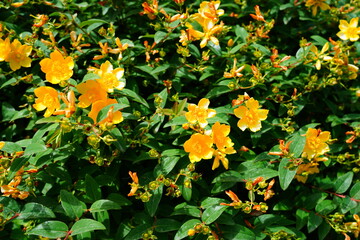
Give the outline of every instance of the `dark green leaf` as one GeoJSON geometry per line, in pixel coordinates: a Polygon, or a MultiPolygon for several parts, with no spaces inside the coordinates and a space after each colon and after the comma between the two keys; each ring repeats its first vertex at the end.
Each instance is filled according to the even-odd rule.
{"type": "Polygon", "coordinates": [[[140,95],[129,89],[123,89],[122,88],[121,93],[124,95],[132,99],[133,100],[142,104],[146,107],[149,108],[149,106],[146,100],[140,96],[140,95]]]}
{"type": "Polygon", "coordinates": [[[173,219],[168,218],[164,218],[162,219],[157,219],[155,225],[155,231],[160,232],[167,232],[171,231],[178,230],[181,225],[181,223],[180,222],[173,219]]]}
{"type": "Polygon", "coordinates": [[[356,182],[358,183],[354,183],[356,184],[354,185],[353,186],[350,190],[350,197],[356,199],[360,199],[360,182],[356,182]]]}
{"type": "Polygon", "coordinates": [[[308,225],[307,223],[308,231],[309,233],[313,232],[316,228],[318,228],[321,223],[322,223],[323,219],[321,216],[317,215],[313,212],[310,212],[308,220],[308,225]]]}
{"type": "Polygon", "coordinates": [[[66,224],[62,222],[58,221],[47,221],[45,222],[40,224],[34,227],[34,228],[27,232],[28,235],[36,235],[48,238],[53,238],[51,239],[58,238],[62,238],[66,236],[67,234],[68,228],[66,224]]]}
{"type": "Polygon", "coordinates": [[[202,222],[198,219],[193,219],[186,221],[179,229],[176,234],[174,238],[174,240],[180,240],[185,238],[188,237],[188,231],[193,228],[194,228],[195,225],[200,223],[202,222]]]}
{"type": "Polygon", "coordinates": [[[55,218],[55,215],[52,210],[38,203],[27,203],[22,210],[17,218],[18,219],[24,219],[28,220],[31,219],[50,218],[55,218]]]}
{"type": "Polygon", "coordinates": [[[101,190],[99,185],[95,180],[95,179],[90,176],[91,175],[86,174],[85,179],[85,183],[86,193],[89,198],[94,201],[101,199],[101,190]]]}
{"type": "Polygon", "coordinates": [[[297,168],[293,170],[289,170],[289,168],[288,167],[287,169],[288,163],[290,163],[290,159],[289,159],[283,158],[285,159],[282,159],[279,165],[279,177],[280,185],[283,190],[286,190],[290,184],[296,174],[296,172],[297,168]]]}
{"type": "Polygon", "coordinates": [[[91,232],[97,230],[104,230],[106,229],[104,225],[101,223],[92,219],[80,219],[79,221],[75,222],[75,223],[70,230],[72,236],[80,234],[87,232],[91,232]]]}
{"type": "Polygon", "coordinates": [[[24,155],[27,156],[41,152],[45,151],[47,150],[47,146],[46,148],[45,144],[37,143],[31,143],[31,144],[27,146],[24,152],[24,155]]]}
{"type": "Polygon", "coordinates": [[[337,208],[336,204],[335,204],[330,200],[323,200],[316,205],[315,210],[318,214],[325,215],[329,214],[337,208]]]}
{"type": "Polygon", "coordinates": [[[145,206],[148,212],[151,217],[155,216],[155,214],[158,208],[159,203],[162,197],[163,190],[163,186],[159,186],[157,189],[152,192],[152,196],[151,196],[149,201],[145,203],[145,206]]]}
{"type": "Polygon", "coordinates": [[[186,215],[200,218],[201,214],[201,212],[199,208],[195,206],[189,205],[185,202],[176,206],[174,210],[171,215],[186,215]]]}
{"type": "Polygon", "coordinates": [[[296,228],[299,229],[303,228],[307,223],[308,221],[309,212],[307,212],[301,209],[297,209],[296,214],[296,228]]]}
{"type": "Polygon", "coordinates": [[[84,204],[80,201],[72,194],[71,193],[66,191],[67,190],[61,190],[60,192],[60,196],[61,204],[63,208],[65,211],[66,215],[73,219],[78,218],[80,218],[86,209],[85,204],[84,204]]]}
{"type": "Polygon", "coordinates": [[[352,171],[351,171],[344,174],[337,179],[334,184],[334,188],[336,193],[341,193],[339,194],[346,192],[350,186],[351,185],[354,174],[352,171]]]}
{"type": "Polygon", "coordinates": [[[225,210],[228,206],[220,205],[215,205],[205,209],[205,210],[202,215],[202,216],[201,220],[205,222],[205,224],[210,224],[216,220],[225,210]]]}
{"type": "Polygon", "coordinates": [[[124,240],[137,240],[142,239],[142,234],[150,228],[151,226],[151,225],[147,223],[138,226],[130,231],[126,236],[124,240]]]}
{"type": "Polygon", "coordinates": [[[98,200],[91,205],[90,210],[91,213],[96,212],[98,212],[110,210],[116,210],[121,209],[121,206],[117,203],[113,201],[105,199],[100,199],[102,200],[98,200]]]}
{"type": "Polygon", "coordinates": [[[292,153],[294,158],[300,157],[301,153],[302,154],[305,144],[306,140],[305,136],[302,136],[298,133],[288,140],[289,143],[291,141],[289,148],[291,154],[292,153]]]}

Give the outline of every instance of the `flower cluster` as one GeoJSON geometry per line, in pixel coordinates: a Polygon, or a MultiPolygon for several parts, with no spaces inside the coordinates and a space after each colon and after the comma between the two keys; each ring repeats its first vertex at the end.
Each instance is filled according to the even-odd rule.
{"type": "Polygon", "coordinates": [[[224,27],[224,23],[220,21],[220,24],[216,24],[219,22],[219,17],[224,14],[224,10],[218,9],[220,5],[221,1],[203,1],[200,5],[198,12],[189,16],[189,20],[186,24],[187,30],[181,30],[180,41],[184,47],[195,40],[201,40],[200,45],[201,49],[205,47],[209,41],[216,45],[219,45],[219,41],[216,36],[222,32],[224,27]],[[195,25],[199,25],[203,30],[197,30],[195,25]]]}

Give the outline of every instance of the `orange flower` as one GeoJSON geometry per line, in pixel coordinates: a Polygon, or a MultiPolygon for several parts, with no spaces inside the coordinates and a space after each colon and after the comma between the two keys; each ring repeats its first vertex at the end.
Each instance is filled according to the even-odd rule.
{"type": "Polygon", "coordinates": [[[121,90],[125,87],[125,83],[124,79],[122,79],[124,73],[124,69],[123,68],[119,68],[113,69],[113,68],[112,64],[108,61],[107,61],[101,65],[99,69],[95,68],[91,68],[88,70],[94,71],[95,74],[99,75],[100,78],[95,81],[99,82],[102,86],[103,88],[107,90],[107,92],[113,92],[114,88],[120,90],[121,90]]]}
{"type": "Polygon", "coordinates": [[[344,40],[357,41],[359,38],[360,31],[360,27],[357,27],[358,23],[358,17],[354,18],[352,18],[349,23],[345,20],[340,20],[340,22],[339,26],[340,32],[337,33],[337,35],[340,39],[344,40]]]}
{"type": "Polygon", "coordinates": [[[316,173],[319,173],[318,164],[319,163],[315,163],[309,162],[311,163],[301,164],[298,168],[295,177],[296,180],[300,182],[305,183],[308,177],[308,175],[316,173]]]}
{"type": "Polygon", "coordinates": [[[16,38],[10,45],[10,51],[7,55],[5,59],[5,61],[10,63],[10,68],[14,71],[19,69],[22,67],[30,67],[31,65],[31,59],[27,56],[29,56],[32,50],[32,47],[27,45],[22,45],[16,38]]]}
{"type": "Polygon", "coordinates": [[[254,7],[256,15],[252,14],[250,14],[251,17],[256,20],[266,22],[260,10],[260,7],[257,5],[254,7]]]}
{"type": "Polygon", "coordinates": [[[53,84],[57,84],[61,82],[62,81],[68,80],[73,74],[74,63],[72,57],[69,56],[65,58],[63,56],[58,50],[56,50],[50,54],[50,58],[46,58],[40,61],[41,70],[46,74],[46,80],[53,84]]]}
{"type": "Polygon", "coordinates": [[[4,61],[7,57],[9,54],[11,50],[10,45],[10,40],[11,39],[7,38],[4,40],[0,39],[0,61],[4,61]]]}
{"type": "Polygon", "coordinates": [[[307,7],[311,7],[312,9],[312,13],[314,17],[317,13],[317,8],[320,7],[322,11],[323,10],[327,10],[330,9],[330,6],[324,2],[327,0],[307,0],[305,6],[307,7]]]}
{"type": "Polygon", "coordinates": [[[132,173],[134,172],[129,171],[129,174],[133,181],[133,183],[129,183],[130,186],[131,184],[131,189],[128,195],[129,196],[133,196],[136,192],[138,190],[139,184],[138,177],[136,172],[132,173]]]}
{"type": "MultiPolygon", "coordinates": [[[[87,115],[91,118],[92,118],[95,124],[97,123],[97,117],[100,110],[109,105],[118,103],[117,102],[117,100],[113,99],[107,99],[103,100],[100,100],[93,103],[92,106],[90,113],[87,115]]],[[[98,123],[100,125],[104,126],[107,124],[115,124],[119,123],[123,121],[122,113],[119,111],[113,112],[113,108],[114,107],[110,108],[107,114],[107,117],[98,123]]]]}
{"type": "Polygon", "coordinates": [[[245,106],[240,106],[234,110],[234,114],[240,119],[237,124],[239,128],[243,131],[247,128],[254,132],[259,131],[261,128],[261,121],[266,120],[267,116],[269,110],[261,109],[259,109],[260,106],[257,100],[251,98],[245,102],[245,106]]]}
{"type": "Polygon", "coordinates": [[[233,202],[229,204],[224,203],[220,203],[220,205],[231,206],[236,208],[240,208],[242,203],[242,202],[235,193],[230,190],[229,191],[225,191],[226,194],[230,197],[233,202]]]}
{"type": "Polygon", "coordinates": [[[244,75],[240,73],[242,72],[241,71],[246,67],[244,65],[239,68],[237,68],[236,63],[237,65],[237,60],[235,57],[233,63],[233,68],[229,71],[231,72],[224,72],[224,75],[222,75],[226,78],[230,78],[241,77],[244,75]]]}
{"type": "Polygon", "coordinates": [[[317,129],[309,128],[306,133],[305,135],[306,137],[306,141],[302,156],[307,158],[310,159],[314,158],[327,152],[330,150],[328,145],[326,143],[330,138],[330,133],[329,131],[325,131],[323,132],[319,129],[317,129]]]}
{"type": "Polygon", "coordinates": [[[122,53],[124,51],[129,47],[129,44],[128,43],[122,44],[119,38],[116,38],[115,40],[116,44],[118,47],[119,48],[111,49],[109,51],[110,53],[115,54],[119,53],[118,60],[121,60],[123,58],[122,53]]]}
{"type": "Polygon", "coordinates": [[[196,133],[191,136],[191,138],[184,143],[184,149],[185,151],[190,153],[189,156],[191,163],[198,162],[202,159],[211,159],[213,155],[214,149],[212,149],[213,141],[211,137],[207,135],[203,135],[198,133],[196,133]]]}
{"type": "Polygon", "coordinates": [[[216,111],[212,109],[208,109],[209,104],[210,102],[208,99],[204,98],[199,101],[198,105],[192,104],[188,104],[188,108],[189,112],[185,113],[185,115],[186,119],[192,124],[196,124],[194,123],[198,122],[201,128],[207,127],[208,123],[206,119],[209,118],[213,117],[216,115],[216,111]]]}
{"type": "Polygon", "coordinates": [[[60,102],[58,97],[58,93],[54,88],[45,86],[42,86],[34,90],[35,95],[39,98],[35,100],[35,104],[33,104],[33,106],[37,111],[41,111],[47,108],[46,112],[44,113],[44,117],[48,117],[52,115],[54,111],[60,108],[60,102]]]}
{"type": "Polygon", "coordinates": [[[144,2],[142,5],[143,9],[143,12],[140,12],[140,15],[142,15],[146,14],[150,20],[152,20],[156,19],[156,15],[158,14],[158,2],[157,0],[153,0],[153,2],[151,6],[148,2],[144,2]]]}
{"type": "Polygon", "coordinates": [[[78,106],[82,108],[85,108],[89,106],[93,103],[100,100],[106,100],[107,98],[107,92],[104,88],[103,89],[101,84],[96,81],[92,80],[89,80],[76,86],[77,90],[82,94],[79,98],[79,101],[78,106]]]}
{"type": "Polygon", "coordinates": [[[62,100],[66,105],[66,108],[63,110],[56,110],[54,113],[54,115],[61,115],[66,114],[64,115],[68,118],[76,111],[76,107],[75,102],[76,100],[74,92],[71,89],[66,96],[65,93],[60,93],[60,96],[62,100]]]}

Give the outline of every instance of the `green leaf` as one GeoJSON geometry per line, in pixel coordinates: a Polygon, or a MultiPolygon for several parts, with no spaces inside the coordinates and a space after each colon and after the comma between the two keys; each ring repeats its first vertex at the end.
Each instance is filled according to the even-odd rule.
{"type": "Polygon", "coordinates": [[[227,86],[219,86],[217,87],[211,88],[211,90],[206,94],[205,98],[209,98],[216,97],[225,93],[231,92],[232,90],[227,86]]]}
{"type": "Polygon", "coordinates": [[[321,216],[317,215],[313,212],[310,212],[308,220],[308,225],[307,223],[308,231],[309,233],[313,232],[316,228],[318,228],[321,223],[322,223],[323,219],[321,216]]]}
{"type": "Polygon", "coordinates": [[[79,221],[75,222],[71,229],[70,228],[71,233],[71,237],[72,236],[80,234],[87,232],[91,232],[97,230],[104,230],[106,229],[104,225],[101,223],[92,219],[80,219],[79,221]]]}
{"type": "Polygon", "coordinates": [[[213,53],[214,53],[218,56],[222,56],[222,53],[220,44],[215,44],[211,41],[210,40],[207,44],[207,45],[213,53]]]}
{"type": "Polygon", "coordinates": [[[50,218],[55,218],[55,215],[52,210],[38,203],[27,203],[22,210],[17,218],[18,219],[24,219],[28,220],[31,219],[50,218]]]}
{"type": "Polygon", "coordinates": [[[179,161],[180,157],[172,156],[168,156],[166,157],[162,157],[159,164],[156,166],[155,170],[158,175],[161,174],[166,175],[171,172],[171,171],[175,166],[178,161],[179,161]]]}
{"type": "Polygon", "coordinates": [[[201,212],[199,208],[195,206],[189,205],[185,202],[179,204],[176,206],[175,206],[174,210],[171,215],[186,215],[200,218],[201,214],[201,212]]]}
{"type": "Polygon", "coordinates": [[[303,228],[307,223],[308,221],[309,212],[307,212],[301,209],[297,209],[296,214],[296,228],[299,229],[303,228]]]}
{"type": "Polygon", "coordinates": [[[142,239],[142,234],[146,231],[151,227],[151,224],[146,223],[138,226],[130,231],[129,234],[127,234],[124,240],[137,240],[142,239]]]}
{"type": "Polygon", "coordinates": [[[293,170],[289,170],[289,168],[287,168],[287,166],[290,161],[290,159],[289,159],[283,158],[285,159],[282,159],[279,165],[279,171],[278,169],[279,175],[279,179],[281,188],[284,190],[286,190],[289,186],[291,182],[296,174],[297,167],[293,170]]]}
{"type": "Polygon", "coordinates": [[[149,201],[145,203],[145,206],[148,212],[151,217],[155,216],[155,214],[157,210],[159,203],[162,197],[163,190],[163,186],[159,186],[156,190],[153,191],[152,196],[151,196],[149,201]]]}
{"type": "Polygon", "coordinates": [[[1,150],[2,151],[9,153],[13,153],[22,151],[23,150],[21,146],[15,143],[11,142],[4,141],[5,143],[5,144],[1,150]]]}
{"type": "Polygon", "coordinates": [[[222,226],[221,230],[222,228],[223,235],[225,239],[250,240],[256,240],[258,239],[252,231],[248,228],[242,225],[236,224],[238,225],[228,226],[222,226]]]}
{"type": "Polygon", "coordinates": [[[185,238],[188,237],[188,231],[193,228],[194,228],[195,225],[200,223],[202,222],[198,219],[193,219],[186,221],[179,229],[176,234],[174,238],[174,240],[180,240],[185,238]]]}
{"type": "Polygon", "coordinates": [[[61,118],[63,117],[60,116],[49,116],[51,117],[42,118],[36,121],[35,124],[53,123],[57,123],[61,122],[61,118]]]}
{"type": "Polygon", "coordinates": [[[236,25],[235,30],[235,32],[236,36],[241,38],[244,43],[248,42],[247,41],[247,38],[249,34],[248,33],[245,28],[241,27],[238,25],[236,25]]]}
{"type": "Polygon", "coordinates": [[[82,82],[84,82],[90,80],[95,80],[100,79],[100,76],[98,74],[92,73],[87,73],[83,78],[82,82]]]}
{"type": "Polygon", "coordinates": [[[179,125],[181,125],[188,122],[185,116],[178,116],[174,118],[168,122],[164,125],[164,128],[167,127],[179,125]]]}
{"type": "Polygon", "coordinates": [[[206,223],[204,224],[210,224],[216,220],[225,210],[228,206],[220,205],[215,205],[205,209],[205,210],[202,215],[202,221],[206,223]]]}
{"type": "Polygon", "coordinates": [[[108,131],[112,137],[116,139],[118,141],[115,141],[111,144],[114,144],[116,148],[122,152],[125,152],[127,147],[126,144],[126,142],[121,132],[120,132],[119,128],[114,128],[109,131],[108,131]]]}
{"type": "Polygon", "coordinates": [[[11,162],[10,171],[8,175],[7,174],[7,179],[9,180],[13,179],[13,178],[18,170],[19,170],[28,162],[28,158],[20,157],[15,159],[14,159],[12,163],[11,162]]]}
{"type": "Polygon", "coordinates": [[[350,172],[348,172],[338,178],[337,179],[334,184],[334,188],[336,193],[341,193],[339,194],[346,192],[350,186],[351,185],[354,174],[351,170],[350,172]]]}
{"type": "Polygon", "coordinates": [[[101,199],[101,190],[99,185],[95,180],[95,179],[90,176],[91,175],[86,174],[85,179],[85,184],[86,194],[91,200],[95,201],[101,199]]]}
{"type": "Polygon", "coordinates": [[[323,221],[320,225],[318,229],[318,234],[319,238],[317,239],[321,240],[325,239],[326,235],[327,236],[331,229],[331,226],[325,221],[323,221]]]}
{"type": "Polygon", "coordinates": [[[360,199],[360,182],[356,182],[350,190],[350,197],[356,199],[360,199]]]}
{"type": "Polygon", "coordinates": [[[47,146],[46,148],[45,144],[37,143],[32,143],[30,144],[26,147],[26,148],[24,152],[24,156],[27,156],[41,152],[43,152],[47,150],[47,146]]]}
{"type": "Polygon", "coordinates": [[[318,214],[325,215],[329,214],[337,208],[337,205],[335,204],[330,200],[323,200],[316,205],[315,210],[318,214]]]}
{"type": "Polygon", "coordinates": [[[90,210],[91,213],[104,211],[111,210],[117,210],[121,209],[121,205],[114,201],[105,199],[100,199],[102,200],[98,200],[91,205],[90,210]]]}
{"type": "Polygon", "coordinates": [[[184,199],[188,202],[191,200],[192,194],[192,188],[184,187],[186,186],[182,185],[180,186],[180,190],[184,199]]]}
{"type": "Polygon", "coordinates": [[[217,206],[224,202],[224,199],[211,197],[208,197],[204,199],[201,203],[201,208],[205,209],[209,208],[213,206],[217,206]]]}
{"type": "Polygon", "coordinates": [[[113,108],[112,112],[115,112],[123,109],[124,108],[128,107],[130,105],[118,103],[114,103],[106,106],[100,110],[97,116],[97,122],[101,122],[103,120],[107,118],[108,113],[111,107],[112,108],[113,108]]]}
{"type": "Polygon", "coordinates": [[[292,141],[290,144],[289,149],[290,153],[292,153],[294,158],[300,157],[300,156],[302,153],[305,146],[306,140],[305,136],[302,136],[298,133],[288,140],[289,141],[287,142],[292,141]]]}
{"type": "Polygon", "coordinates": [[[168,218],[165,218],[161,219],[157,219],[155,225],[155,231],[160,232],[168,232],[176,230],[181,226],[181,224],[180,222],[173,219],[168,218]]]}
{"type": "Polygon", "coordinates": [[[58,221],[47,221],[45,222],[40,224],[35,227],[26,233],[29,235],[36,235],[41,236],[47,238],[53,238],[51,239],[58,238],[62,238],[66,236],[68,231],[68,228],[66,224],[62,222],[58,221]]]}
{"type": "Polygon", "coordinates": [[[124,95],[139,103],[143,104],[145,107],[149,108],[149,106],[145,99],[143,98],[139,95],[133,91],[129,89],[123,89],[119,92],[124,95]]]}
{"type": "Polygon", "coordinates": [[[73,219],[78,218],[80,218],[86,209],[86,208],[85,204],[78,200],[74,195],[69,192],[68,192],[65,190],[61,190],[60,192],[60,196],[61,204],[63,208],[65,211],[66,215],[73,219]]]}
{"type": "Polygon", "coordinates": [[[168,34],[168,33],[160,31],[157,31],[154,36],[154,40],[156,44],[157,44],[163,40],[168,34]]]}

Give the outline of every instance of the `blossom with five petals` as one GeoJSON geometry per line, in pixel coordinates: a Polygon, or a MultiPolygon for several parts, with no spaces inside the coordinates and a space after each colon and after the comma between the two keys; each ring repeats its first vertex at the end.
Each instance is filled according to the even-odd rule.
{"type": "Polygon", "coordinates": [[[79,101],[78,106],[82,108],[85,108],[89,106],[93,103],[100,100],[106,100],[107,98],[107,93],[106,89],[104,89],[100,83],[94,80],[89,80],[76,86],[78,92],[82,94],[79,98],[79,101]]]}
{"type": "Polygon", "coordinates": [[[356,41],[359,39],[360,31],[360,27],[357,27],[358,23],[358,17],[354,18],[352,18],[349,23],[345,20],[340,20],[340,22],[339,26],[340,32],[337,33],[337,35],[340,39],[345,40],[356,41]]]}
{"type": "Polygon", "coordinates": [[[213,155],[214,150],[212,147],[213,143],[213,139],[210,136],[197,133],[196,133],[191,136],[191,138],[184,143],[184,150],[189,153],[189,157],[191,162],[194,163],[194,162],[198,162],[202,159],[211,159],[213,155]]]}
{"type": "Polygon", "coordinates": [[[50,54],[50,58],[44,58],[44,59],[40,61],[41,70],[46,74],[45,79],[46,77],[46,80],[53,84],[57,84],[61,82],[62,81],[68,80],[73,74],[74,63],[73,58],[69,56],[65,58],[63,56],[58,50],[56,50],[50,54]]]}
{"type": "Polygon", "coordinates": [[[118,68],[114,69],[112,64],[108,61],[104,62],[106,63],[101,64],[100,68],[88,68],[100,77],[101,78],[95,80],[100,83],[104,89],[106,89],[110,93],[114,91],[114,89],[122,90],[125,86],[125,82],[122,78],[124,74],[124,69],[122,68],[118,68]]]}
{"type": "Polygon", "coordinates": [[[57,90],[51,87],[46,86],[42,86],[34,90],[35,95],[39,98],[35,100],[35,104],[33,104],[33,106],[37,111],[41,111],[47,109],[44,114],[44,117],[48,117],[52,115],[55,111],[56,110],[60,108],[60,103],[57,90]]]}
{"type": "Polygon", "coordinates": [[[207,98],[203,98],[199,101],[198,105],[192,104],[188,104],[188,108],[189,112],[185,113],[185,116],[189,123],[194,124],[198,122],[201,128],[207,127],[208,123],[206,119],[209,118],[213,117],[216,115],[216,111],[212,109],[208,109],[210,102],[207,98]]]}
{"type": "Polygon", "coordinates": [[[22,45],[16,38],[10,45],[10,51],[7,55],[5,59],[6,62],[9,62],[10,66],[10,68],[14,71],[19,69],[22,67],[30,67],[31,65],[31,58],[28,57],[32,51],[32,47],[27,45],[22,45]]]}
{"type": "Polygon", "coordinates": [[[243,131],[247,128],[254,132],[259,131],[261,128],[261,121],[265,120],[269,111],[270,110],[263,109],[259,109],[260,107],[258,101],[252,98],[251,98],[245,102],[245,106],[240,106],[234,110],[234,114],[240,119],[237,124],[239,128],[243,131]]]}
{"type": "Polygon", "coordinates": [[[302,156],[307,158],[310,159],[314,158],[327,152],[330,150],[328,144],[325,143],[330,139],[330,132],[328,131],[323,131],[323,132],[319,129],[317,129],[309,128],[306,133],[305,135],[306,137],[306,141],[302,156]]]}

